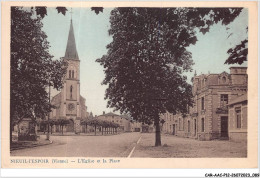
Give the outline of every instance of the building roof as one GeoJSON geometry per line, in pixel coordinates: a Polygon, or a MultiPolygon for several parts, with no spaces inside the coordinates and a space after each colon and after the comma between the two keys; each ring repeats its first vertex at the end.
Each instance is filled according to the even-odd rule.
{"type": "Polygon", "coordinates": [[[248,67],[240,66],[233,66],[228,69],[238,68],[241,69],[246,69],[248,67]]]}
{"type": "Polygon", "coordinates": [[[102,115],[104,116],[118,116],[118,115],[111,112],[104,114],[102,115]]]}
{"type": "Polygon", "coordinates": [[[130,116],[126,115],[121,115],[119,116],[128,120],[133,120],[130,116]]]}
{"type": "Polygon", "coordinates": [[[72,20],[71,20],[69,33],[68,38],[66,50],[64,59],[65,58],[66,59],[70,59],[79,60],[78,54],[77,52],[75,39],[73,27],[72,20]]]}
{"type": "Polygon", "coordinates": [[[243,102],[249,100],[247,98],[247,94],[245,94],[243,95],[238,97],[232,100],[231,101],[229,104],[229,105],[233,105],[234,104],[243,102]]]}

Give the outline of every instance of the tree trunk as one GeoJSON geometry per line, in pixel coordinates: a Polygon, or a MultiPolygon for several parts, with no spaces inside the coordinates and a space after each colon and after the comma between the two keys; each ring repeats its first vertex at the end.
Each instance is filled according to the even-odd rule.
{"type": "Polygon", "coordinates": [[[86,127],[85,130],[86,128],[85,132],[87,133],[87,127],[88,125],[86,123],[86,127]]]}
{"type": "Polygon", "coordinates": [[[161,146],[161,139],[160,128],[159,121],[159,117],[155,117],[154,122],[156,128],[155,137],[155,146],[161,146]]]}
{"type": "Polygon", "coordinates": [[[103,134],[103,125],[102,127],[102,136],[103,134]]]}
{"type": "Polygon", "coordinates": [[[62,130],[61,128],[62,132],[62,136],[63,134],[63,126],[61,126],[62,130]]]}
{"type": "Polygon", "coordinates": [[[52,127],[51,125],[51,135],[52,133],[53,125],[52,127]]]}
{"type": "Polygon", "coordinates": [[[96,124],[95,126],[95,136],[96,134],[96,124]]]}

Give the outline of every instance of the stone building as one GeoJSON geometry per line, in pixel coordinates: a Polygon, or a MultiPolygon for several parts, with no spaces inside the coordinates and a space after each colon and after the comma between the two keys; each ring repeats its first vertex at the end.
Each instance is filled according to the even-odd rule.
{"type": "Polygon", "coordinates": [[[98,116],[97,115],[97,119],[104,120],[116,123],[120,125],[119,129],[117,130],[120,132],[130,132],[131,130],[131,125],[130,121],[131,121],[129,117],[125,115],[118,115],[111,112],[107,113],[103,112],[103,114],[98,116]]]}
{"type": "Polygon", "coordinates": [[[60,93],[59,93],[52,98],[51,103],[57,107],[51,111],[50,116],[51,119],[68,119],[70,123],[65,127],[64,131],[71,132],[76,131],[76,126],[79,127],[80,119],[86,117],[86,113],[85,98],[80,95],[80,62],[76,47],[76,43],[75,40],[72,19],[71,21],[66,50],[64,58],[68,63],[68,66],[63,87],[60,93]]]}
{"type": "Polygon", "coordinates": [[[228,119],[229,127],[229,139],[233,141],[247,141],[247,96],[246,94],[236,98],[229,103],[229,121],[228,119]]]}
{"type": "Polygon", "coordinates": [[[209,140],[219,138],[228,138],[228,127],[228,105],[231,101],[240,96],[247,93],[247,67],[230,67],[230,74],[223,72],[219,74],[202,74],[198,76],[195,75],[192,79],[192,83],[193,87],[192,89],[194,102],[193,107],[189,107],[189,114],[185,117],[179,114],[173,116],[169,115],[167,120],[165,120],[163,131],[169,133],[174,134],[180,136],[194,138],[201,140],[209,140]]]}
{"type": "Polygon", "coordinates": [[[142,124],[140,122],[133,120],[131,120],[130,125],[131,130],[129,131],[134,132],[141,132],[142,130],[142,124]]]}

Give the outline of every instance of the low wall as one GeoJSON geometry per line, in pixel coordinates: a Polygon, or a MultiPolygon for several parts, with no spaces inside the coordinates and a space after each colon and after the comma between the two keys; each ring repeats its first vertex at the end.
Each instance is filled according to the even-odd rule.
{"type": "Polygon", "coordinates": [[[246,142],[247,140],[247,132],[246,131],[242,131],[240,132],[229,132],[229,137],[230,141],[239,142],[246,142]]]}

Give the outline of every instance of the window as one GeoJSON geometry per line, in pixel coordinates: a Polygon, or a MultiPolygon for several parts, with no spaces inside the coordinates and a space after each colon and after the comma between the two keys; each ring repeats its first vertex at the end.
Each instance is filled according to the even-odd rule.
{"type": "Polygon", "coordinates": [[[235,109],[236,111],[236,118],[237,124],[237,128],[241,128],[241,108],[237,108],[235,109]]]}
{"type": "Polygon", "coordinates": [[[181,118],[179,118],[179,130],[181,130],[181,126],[180,128],[181,122],[181,118]]]}
{"type": "Polygon", "coordinates": [[[188,133],[190,133],[190,121],[188,121],[188,133]]]}
{"type": "Polygon", "coordinates": [[[69,78],[71,78],[71,70],[69,70],[69,78]]]}
{"type": "Polygon", "coordinates": [[[72,78],[74,78],[74,70],[72,70],[72,78]]]}
{"type": "Polygon", "coordinates": [[[72,99],[72,96],[73,88],[71,84],[70,89],[70,99],[72,99]]]}
{"type": "Polygon", "coordinates": [[[205,122],[203,117],[201,120],[201,131],[204,132],[205,128],[204,129],[205,122]]]}
{"type": "Polygon", "coordinates": [[[226,83],[226,77],[222,77],[222,83],[226,83]]]}
{"type": "Polygon", "coordinates": [[[228,103],[228,94],[221,94],[221,98],[220,105],[222,107],[226,106],[228,103]]]}
{"type": "Polygon", "coordinates": [[[182,124],[182,130],[184,130],[185,121],[183,117],[182,124]]]}
{"type": "Polygon", "coordinates": [[[204,104],[204,97],[202,97],[201,100],[201,109],[204,110],[205,109],[204,104]]]}

